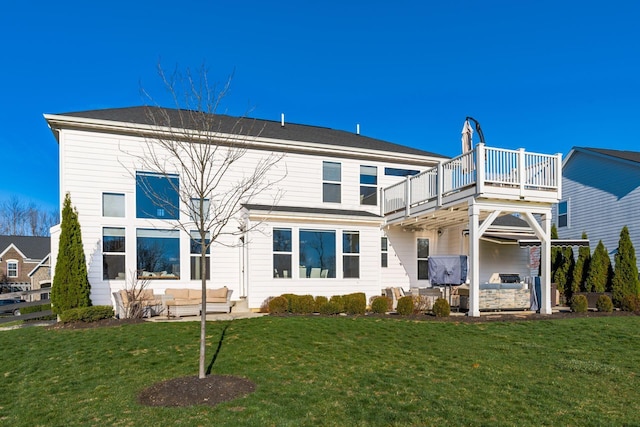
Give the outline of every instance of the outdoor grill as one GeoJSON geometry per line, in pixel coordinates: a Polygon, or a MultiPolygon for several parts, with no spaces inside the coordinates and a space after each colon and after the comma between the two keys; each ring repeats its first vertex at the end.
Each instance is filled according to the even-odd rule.
{"type": "Polygon", "coordinates": [[[504,274],[500,273],[499,276],[502,284],[503,283],[520,283],[520,278],[519,274],[508,273],[504,274]]]}

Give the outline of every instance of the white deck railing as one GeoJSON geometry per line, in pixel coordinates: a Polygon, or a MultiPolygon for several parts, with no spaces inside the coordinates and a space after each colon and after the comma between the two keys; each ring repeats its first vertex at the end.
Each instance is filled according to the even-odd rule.
{"type": "Polygon", "coordinates": [[[408,215],[411,207],[434,201],[438,207],[449,197],[461,191],[475,187],[474,195],[513,194],[515,188],[518,192],[517,199],[540,192],[558,194],[561,183],[561,156],[532,153],[527,153],[524,149],[512,150],[486,147],[479,143],[474,150],[448,160],[418,174],[384,189],[382,199],[384,203],[382,209],[384,215],[406,209],[408,215]]]}

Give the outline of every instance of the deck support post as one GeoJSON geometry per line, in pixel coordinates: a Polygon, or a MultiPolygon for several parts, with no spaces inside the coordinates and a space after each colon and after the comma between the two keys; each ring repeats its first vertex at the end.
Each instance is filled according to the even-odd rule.
{"type": "Polygon", "coordinates": [[[481,234],[479,228],[479,223],[480,207],[475,203],[471,203],[469,207],[469,273],[470,278],[469,295],[469,310],[467,315],[473,317],[480,317],[479,304],[479,282],[480,278],[479,267],[479,241],[481,234]]]}

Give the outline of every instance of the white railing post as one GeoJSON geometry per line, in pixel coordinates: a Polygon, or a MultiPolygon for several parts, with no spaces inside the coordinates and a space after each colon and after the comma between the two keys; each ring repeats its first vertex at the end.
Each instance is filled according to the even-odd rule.
{"type": "Polygon", "coordinates": [[[437,206],[442,206],[442,197],[444,190],[444,181],[443,168],[442,163],[439,162],[437,165],[436,181],[437,193],[436,198],[437,196],[437,206]]]}
{"type": "Polygon", "coordinates": [[[409,217],[410,216],[411,194],[411,176],[407,176],[406,178],[405,193],[405,217],[409,217]]]}
{"type": "Polygon", "coordinates": [[[557,190],[557,197],[558,199],[562,199],[562,154],[558,152],[557,157],[557,164],[556,164],[554,169],[555,173],[555,178],[557,190]]]}
{"type": "Polygon", "coordinates": [[[485,147],[483,143],[478,143],[476,147],[475,165],[476,171],[476,183],[477,193],[480,194],[484,193],[485,169],[485,156],[485,147]]]}
{"type": "Polygon", "coordinates": [[[526,179],[526,166],[525,149],[521,147],[518,151],[518,175],[520,191],[520,196],[524,198],[526,179]]]}

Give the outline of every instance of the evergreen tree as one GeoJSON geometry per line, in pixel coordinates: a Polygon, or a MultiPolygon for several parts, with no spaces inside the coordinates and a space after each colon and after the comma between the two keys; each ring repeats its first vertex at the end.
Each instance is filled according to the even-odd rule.
{"type": "Polygon", "coordinates": [[[588,292],[604,292],[611,289],[611,281],[612,271],[610,259],[607,251],[601,240],[600,240],[592,256],[585,284],[585,290],[588,292]]]}
{"type": "MultiPolygon", "coordinates": [[[[573,275],[571,287],[572,292],[586,291],[585,286],[587,276],[589,269],[589,264],[591,260],[591,255],[590,248],[587,246],[583,247],[580,247],[578,251],[578,258],[575,265],[573,275]]],[[[586,232],[582,232],[582,239],[588,239],[586,232]]]]}
{"type": "Polygon", "coordinates": [[[71,308],[91,306],[90,293],[90,286],[87,274],[87,268],[82,240],[81,231],[77,212],[71,205],[70,195],[66,193],[62,213],[61,228],[57,259],[51,292],[52,312],[59,314],[71,308]]]}
{"type": "Polygon", "coordinates": [[[575,261],[572,248],[568,247],[563,250],[558,251],[561,260],[560,264],[557,268],[554,278],[554,281],[557,285],[558,290],[565,295],[569,297],[571,294],[571,282],[573,275],[575,265],[575,261]]]}
{"type": "Polygon", "coordinates": [[[634,247],[631,241],[628,228],[624,226],[620,234],[617,252],[614,259],[615,263],[614,273],[612,282],[613,300],[618,306],[626,295],[640,295],[640,283],[638,279],[638,272],[634,247]]]}
{"type": "MultiPolygon", "coordinates": [[[[557,280],[556,276],[559,270],[562,265],[564,260],[563,255],[561,248],[551,246],[551,278],[552,282],[557,284],[557,280]]],[[[551,230],[551,239],[558,239],[558,234],[557,229],[555,224],[553,224],[551,230]]],[[[561,292],[563,292],[563,287],[562,289],[559,284],[557,289],[561,292]]]]}

